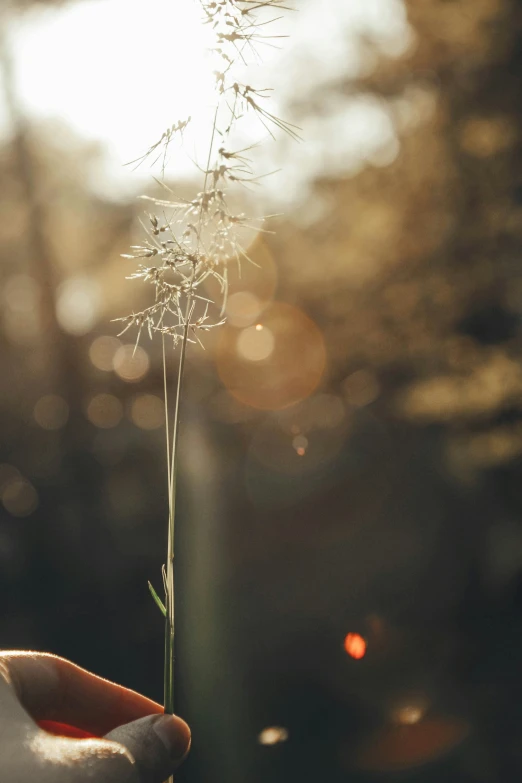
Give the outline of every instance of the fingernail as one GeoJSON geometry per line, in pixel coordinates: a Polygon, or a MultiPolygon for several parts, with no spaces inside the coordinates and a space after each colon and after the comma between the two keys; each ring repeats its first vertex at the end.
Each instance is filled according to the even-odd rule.
{"type": "Polygon", "coordinates": [[[162,715],[153,723],[153,728],[157,735],[168,751],[170,758],[174,761],[181,761],[187,754],[189,750],[191,742],[191,733],[187,724],[181,719],[176,716],[170,715],[162,715]]]}

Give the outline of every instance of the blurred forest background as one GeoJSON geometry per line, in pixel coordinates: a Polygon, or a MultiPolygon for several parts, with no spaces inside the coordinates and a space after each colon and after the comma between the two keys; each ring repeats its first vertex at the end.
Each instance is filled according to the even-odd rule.
{"type": "MultiPolygon", "coordinates": [[[[283,97],[283,116],[303,127],[304,143],[274,146],[283,171],[264,197],[279,216],[252,243],[253,265],[232,283],[227,326],[213,332],[190,357],[183,414],[180,517],[177,556],[178,711],[194,726],[193,750],[179,783],[236,783],[388,780],[507,783],[522,776],[522,6],[515,0],[303,0],[288,25],[297,29],[272,83],[283,97]]],[[[36,71],[57,53],[34,44],[44,26],[91,6],[99,9],[99,34],[112,40],[120,82],[141,50],[129,41],[126,59],[103,9],[113,1],[3,3],[0,15],[1,146],[0,151],[0,647],[49,650],[162,701],[163,622],[147,591],[148,578],[159,589],[167,535],[161,355],[146,339],[133,357],[133,337],[110,321],[140,307],[142,290],[124,278],[134,270],[120,257],[139,236],[140,186],[102,177],[111,153],[104,141],[45,106],[46,84],[34,85],[39,111],[26,98],[19,72],[25,57],[36,71]]],[[[88,42],[93,60],[84,63],[86,85],[102,47],[96,29],[88,42]]],[[[131,125],[147,110],[147,95],[137,91],[131,125]]],[[[65,78],[70,66],[65,54],[55,68],[65,78]]],[[[170,184],[189,190],[194,184],[183,178],[170,184]]],[[[147,17],[146,2],[131,3],[147,17]]]]}

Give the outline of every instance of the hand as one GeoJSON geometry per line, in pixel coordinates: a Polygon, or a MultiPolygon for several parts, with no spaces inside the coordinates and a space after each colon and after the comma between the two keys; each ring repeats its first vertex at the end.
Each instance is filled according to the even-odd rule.
{"type": "Polygon", "coordinates": [[[10,783],[27,783],[34,780],[40,783],[163,783],[186,756],[190,745],[190,731],[186,723],[176,716],[164,716],[160,705],[139,694],[98,677],[63,659],[52,655],[30,652],[0,652],[0,780],[10,783]],[[71,725],[103,739],[73,739],[55,736],[41,729],[36,722],[49,720],[71,725]]]}

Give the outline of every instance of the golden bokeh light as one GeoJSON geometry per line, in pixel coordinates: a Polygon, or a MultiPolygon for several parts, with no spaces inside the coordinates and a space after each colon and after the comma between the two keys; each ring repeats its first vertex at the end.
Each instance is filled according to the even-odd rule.
{"type": "Polygon", "coordinates": [[[397,408],[401,414],[418,421],[447,421],[454,417],[468,418],[478,415],[491,414],[505,406],[508,400],[514,402],[519,401],[522,390],[522,369],[519,362],[503,351],[491,350],[483,359],[481,363],[466,373],[440,375],[414,382],[407,390],[398,397],[397,408]]]}
{"type": "Polygon", "coordinates": [[[360,634],[351,632],[347,634],[344,640],[344,649],[348,655],[356,660],[360,660],[365,656],[367,648],[367,644],[364,638],[360,634]]]}
{"type": "Polygon", "coordinates": [[[277,726],[264,728],[258,735],[258,742],[262,745],[269,746],[278,744],[287,740],[289,735],[288,731],[285,727],[277,726]]]}
{"type": "Polygon", "coordinates": [[[38,505],[38,495],[33,485],[26,479],[19,475],[3,485],[1,496],[2,502],[5,508],[12,516],[19,517],[25,517],[34,512],[38,505]]]}
{"type": "Polygon", "coordinates": [[[113,368],[115,372],[120,378],[126,382],[132,383],[140,381],[148,371],[150,363],[149,357],[146,351],[142,348],[133,344],[126,344],[119,347],[113,357],[113,368]]]}
{"type": "Polygon", "coordinates": [[[6,486],[21,477],[20,471],[14,466],[7,463],[0,463],[0,495],[6,486]]]}
{"type": "Polygon", "coordinates": [[[103,429],[109,429],[118,425],[122,418],[123,414],[123,410],[122,405],[119,399],[113,395],[104,393],[100,393],[92,398],[89,402],[87,408],[87,417],[92,424],[97,427],[103,429]]]}
{"type": "Polygon", "coordinates": [[[134,398],[131,407],[131,418],[134,424],[141,429],[148,430],[155,430],[165,425],[165,409],[163,400],[155,395],[149,394],[141,394],[134,398]]]}
{"type": "Polygon", "coordinates": [[[296,452],[300,456],[304,456],[306,452],[308,445],[308,440],[305,436],[301,435],[296,435],[292,441],[292,445],[296,452]]]}
{"type": "Polygon", "coordinates": [[[62,329],[69,334],[80,336],[88,333],[94,326],[98,317],[101,305],[101,292],[97,283],[92,279],[85,277],[75,277],[64,281],[58,288],[56,296],[56,317],[62,329]]]}
{"type": "Polygon", "coordinates": [[[274,336],[270,329],[259,324],[242,330],[239,334],[237,341],[237,350],[241,358],[254,362],[261,361],[269,358],[273,351],[275,342],[274,336]]]}
{"type": "Polygon", "coordinates": [[[48,430],[58,430],[65,426],[68,420],[69,414],[69,405],[63,398],[57,395],[52,394],[43,396],[36,402],[33,411],[33,416],[37,424],[42,428],[48,430]]]}
{"type": "Polygon", "coordinates": [[[264,311],[259,323],[262,328],[250,327],[244,331],[247,356],[266,356],[258,359],[247,358],[238,348],[245,347],[240,341],[241,332],[228,326],[223,329],[217,352],[217,365],[220,376],[228,391],[240,401],[255,408],[267,410],[280,410],[309,396],[319,384],[325,368],[326,354],[323,337],[315,323],[299,309],[285,303],[275,303],[264,311]],[[256,338],[261,340],[259,354],[255,353],[256,338]],[[263,336],[265,332],[272,336],[268,340],[263,336]]]}
{"type": "Polygon", "coordinates": [[[249,291],[243,290],[229,295],[226,305],[225,311],[227,316],[228,323],[232,326],[243,328],[251,325],[261,313],[264,306],[260,299],[254,294],[249,291]]]}
{"type": "Polygon", "coordinates": [[[393,718],[394,722],[400,725],[412,725],[419,722],[423,717],[425,711],[422,706],[414,704],[409,705],[404,705],[396,708],[393,712],[393,718]]]}
{"type": "Polygon", "coordinates": [[[118,338],[111,336],[101,336],[93,340],[89,349],[89,357],[92,364],[98,369],[107,372],[113,370],[113,363],[115,354],[121,346],[121,342],[118,338]]]}

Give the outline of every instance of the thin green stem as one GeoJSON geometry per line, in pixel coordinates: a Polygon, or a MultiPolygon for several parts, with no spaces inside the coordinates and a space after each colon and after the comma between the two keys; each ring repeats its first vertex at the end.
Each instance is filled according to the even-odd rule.
{"type": "MultiPolygon", "coordinates": [[[[166,609],[165,624],[164,679],[164,705],[165,713],[174,714],[174,640],[175,636],[174,563],[175,535],[176,486],[178,459],[179,424],[185,360],[192,303],[191,286],[188,293],[178,369],[176,396],[171,447],[169,443],[169,426],[166,361],[164,339],[163,346],[164,391],[166,414],[167,448],[167,463],[169,474],[169,519],[168,530],[165,605],[166,609]]],[[[218,105],[215,112],[204,184],[204,191],[206,191],[207,180],[216,129],[218,105]]],[[[202,215],[201,210],[199,220],[201,225],[202,215]]]]}
{"type": "Polygon", "coordinates": [[[168,394],[167,371],[165,341],[165,335],[162,333],[162,349],[163,371],[164,393],[165,417],[166,448],[167,458],[168,497],[169,505],[169,510],[171,505],[171,497],[170,490],[171,486],[170,477],[171,472],[170,451],[170,446],[169,435],[170,431],[169,422],[168,394]]]}
{"type": "Polygon", "coordinates": [[[176,506],[176,484],[178,460],[178,447],[181,400],[190,316],[191,298],[190,294],[188,298],[179,360],[175,407],[173,423],[172,444],[170,452],[169,509],[168,541],[167,546],[168,552],[166,574],[166,606],[165,639],[164,686],[164,706],[166,714],[174,714],[174,680],[173,676],[174,658],[175,610],[174,575],[175,516],[176,506]]]}

